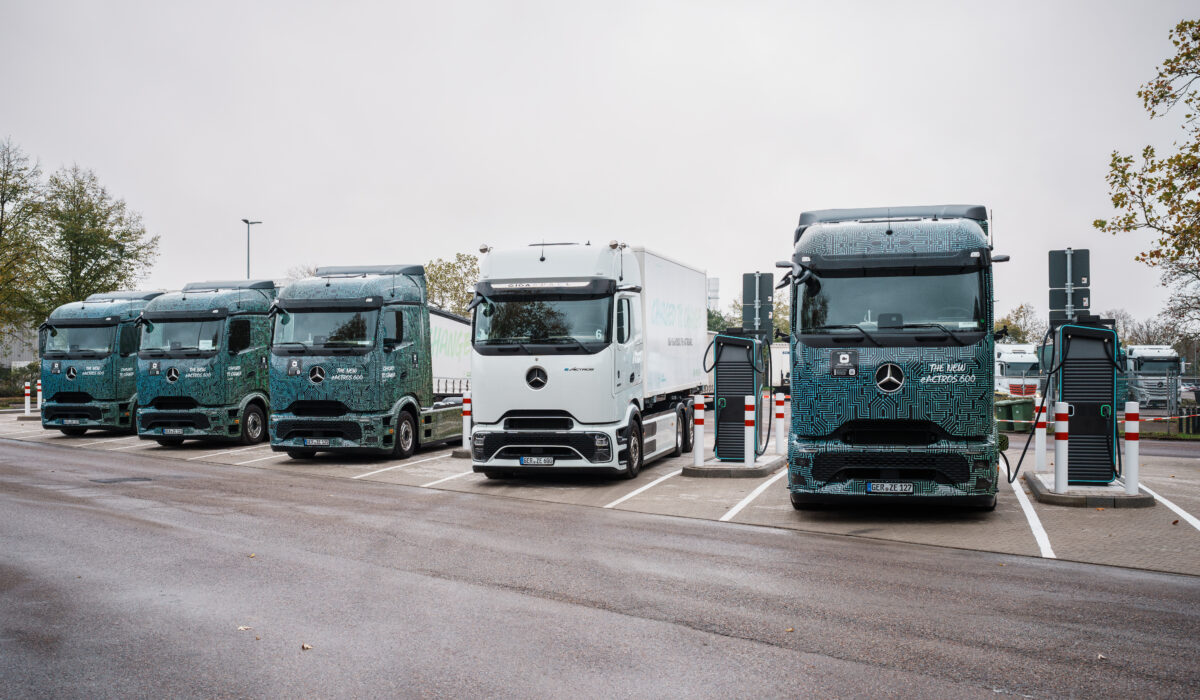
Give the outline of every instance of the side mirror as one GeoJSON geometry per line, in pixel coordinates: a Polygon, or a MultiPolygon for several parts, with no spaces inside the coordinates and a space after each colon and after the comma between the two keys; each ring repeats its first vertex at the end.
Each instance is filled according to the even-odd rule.
{"type": "Polygon", "coordinates": [[[394,339],[385,339],[383,344],[383,348],[384,352],[389,353],[393,352],[396,348],[397,341],[394,339]]]}
{"type": "Polygon", "coordinates": [[[628,285],[626,286],[621,286],[616,289],[617,292],[626,292],[639,293],[642,291],[642,287],[637,285],[628,285]]]}
{"type": "Polygon", "coordinates": [[[482,295],[476,294],[472,300],[467,307],[466,310],[469,313],[482,302],[484,301],[484,297],[482,295]]]}
{"type": "Polygon", "coordinates": [[[999,340],[1005,337],[1009,337],[1009,330],[1007,324],[997,331],[994,331],[993,336],[993,340],[999,340]]]}
{"type": "Polygon", "coordinates": [[[990,260],[994,263],[1001,263],[1010,261],[1010,255],[993,255],[990,260]]]}

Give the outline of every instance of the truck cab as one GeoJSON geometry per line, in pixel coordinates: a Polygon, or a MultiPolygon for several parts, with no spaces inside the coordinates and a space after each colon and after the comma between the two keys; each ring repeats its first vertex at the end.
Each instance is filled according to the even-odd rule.
{"type": "Polygon", "coordinates": [[[1161,345],[1130,345],[1125,347],[1126,375],[1130,400],[1137,401],[1141,407],[1152,408],[1178,406],[1182,383],[1181,378],[1183,365],[1179,355],[1171,346],[1161,345]]]}
{"type": "Polygon", "coordinates": [[[608,245],[555,244],[486,252],[482,259],[473,307],[472,349],[473,469],[495,479],[531,472],[584,472],[633,478],[647,460],[691,450],[690,396],[706,383],[701,363],[707,331],[705,273],[640,248],[632,248],[613,242],[608,245]]]}
{"type": "Polygon", "coordinates": [[[271,415],[270,420],[271,447],[299,460],[320,452],[353,452],[408,457],[421,445],[462,438],[462,392],[468,388],[468,321],[427,304],[425,273],[421,264],[317,268],[315,276],[290,283],[279,295],[271,312],[274,320],[270,360],[271,415]]]}
{"type": "Polygon", "coordinates": [[[994,508],[997,488],[997,436],[993,401],[994,363],[992,263],[1007,259],[992,256],[986,209],[975,205],[813,211],[802,214],[795,236],[792,260],[780,263],[792,288],[792,427],[789,443],[789,487],[793,506],[799,509],[822,503],[938,502],[994,508]]]}
{"type": "Polygon", "coordinates": [[[995,384],[997,392],[1020,397],[1034,397],[1041,387],[1041,376],[1039,359],[1035,345],[1025,344],[996,344],[995,384]]]}
{"type": "Polygon", "coordinates": [[[139,437],[175,447],[190,439],[230,441],[252,444],[267,439],[266,419],[270,405],[267,368],[270,321],[267,314],[278,291],[271,280],[191,282],[180,291],[161,295],[148,303],[137,322],[142,329],[137,364],[137,384],[141,407],[137,424],[139,437]]]}
{"type": "Polygon", "coordinates": [[[41,379],[46,400],[42,405],[41,420],[43,428],[60,431],[69,436],[81,436],[91,429],[134,430],[138,401],[135,373],[139,336],[136,320],[147,303],[164,292],[115,291],[90,295],[83,301],[69,303],[56,308],[39,328],[39,348],[41,359],[41,379]]]}

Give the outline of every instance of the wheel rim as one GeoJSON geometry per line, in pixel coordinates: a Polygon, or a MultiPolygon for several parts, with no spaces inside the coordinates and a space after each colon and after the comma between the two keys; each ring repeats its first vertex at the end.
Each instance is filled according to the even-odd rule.
{"type": "Polygon", "coordinates": [[[684,431],[683,422],[677,419],[676,434],[676,448],[681,448],[683,443],[684,431]]]}
{"type": "Polygon", "coordinates": [[[637,468],[640,460],[640,436],[635,432],[631,438],[629,451],[630,457],[630,468],[637,468]]]}
{"type": "Polygon", "coordinates": [[[262,434],[262,421],[258,414],[254,412],[249,412],[246,418],[246,427],[248,436],[253,440],[258,440],[262,434]]]}
{"type": "Polygon", "coordinates": [[[402,449],[407,451],[412,447],[413,437],[413,430],[410,423],[407,421],[402,421],[400,428],[400,444],[402,449]]]}

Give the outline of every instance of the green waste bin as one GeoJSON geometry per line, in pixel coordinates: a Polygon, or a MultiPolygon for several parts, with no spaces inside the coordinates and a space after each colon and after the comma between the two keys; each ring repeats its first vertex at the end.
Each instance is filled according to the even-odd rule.
{"type": "Polygon", "coordinates": [[[1011,417],[1013,421],[1011,430],[1015,432],[1031,432],[1033,429],[1034,400],[1029,398],[1011,400],[1011,417]]]}
{"type": "Polygon", "coordinates": [[[1013,411],[1012,406],[1015,402],[1013,399],[995,400],[995,416],[998,422],[998,429],[1002,432],[1011,432],[1013,429],[1012,417],[1013,419],[1013,411]]]}

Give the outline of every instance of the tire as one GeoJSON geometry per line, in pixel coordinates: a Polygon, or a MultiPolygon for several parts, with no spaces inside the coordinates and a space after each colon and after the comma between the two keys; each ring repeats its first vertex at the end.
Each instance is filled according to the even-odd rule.
{"type": "Polygon", "coordinates": [[[138,406],[135,401],[131,408],[130,415],[130,424],[128,429],[126,432],[133,435],[137,435],[138,433],[137,423],[138,419],[138,406]]]}
{"type": "Polygon", "coordinates": [[[83,427],[63,427],[59,428],[60,432],[69,437],[80,437],[86,434],[88,429],[83,427]]]}
{"type": "Polygon", "coordinates": [[[416,422],[411,413],[403,409],[399,414],[394,439],[393,455],[399,459],[406,459],[412,456],[417,446],[417,429],[416,422]]]}
{"type": "Polygon", "coordinates": [[[315,456],[315,450],[307,450],[294,449],[285,451],[288,457],[295,460],[310,459],[315,456]]]}
{"type": "Polygon", "coordinates": [[[993,512],[997,505],[997,495],[992,495],[990,502],[981,505],[975,506],[974,510],[985,512],[993,512]]]}
{"type": "Polygon", "coordinates": [[[675,439],[674,448],[671,454],[672,457],[678,457],[682,455],[684,451],[685,434],[685,422],[686,412],[682,409],[677,412],[677,418],[675,432],[675,439]]]}
{"type": "Polygon", "coordinates": [[[627,468],[620,476],[625,479],[634,479],[638,474],[643,464],[643,446],[642,429],[639,422],[635,421],[630,425],[627,452],[629,460],[627,468]]]}
{"type": "Polygon", "coordinates": [[[156,441],[160,446],[167,447],[178,447],[183,444],[184,440],[181,438],[157,438],[156,441]]]}
{"type": "Polygon", "coordinates": [[[695,436],[694,427],[694,409],[690,408],[683,409],[684,430],[683,453],[691,453],[695,446],[694,443],[695,436]]]}
{"type": "Polygon", "coordinates": [[[245,410],[241,423],[241,432],[239,442],[244,445],[250,445],[263,441],[267,434],[265,418],[261,409],[257,405],[251,404],[245,410]]]}

